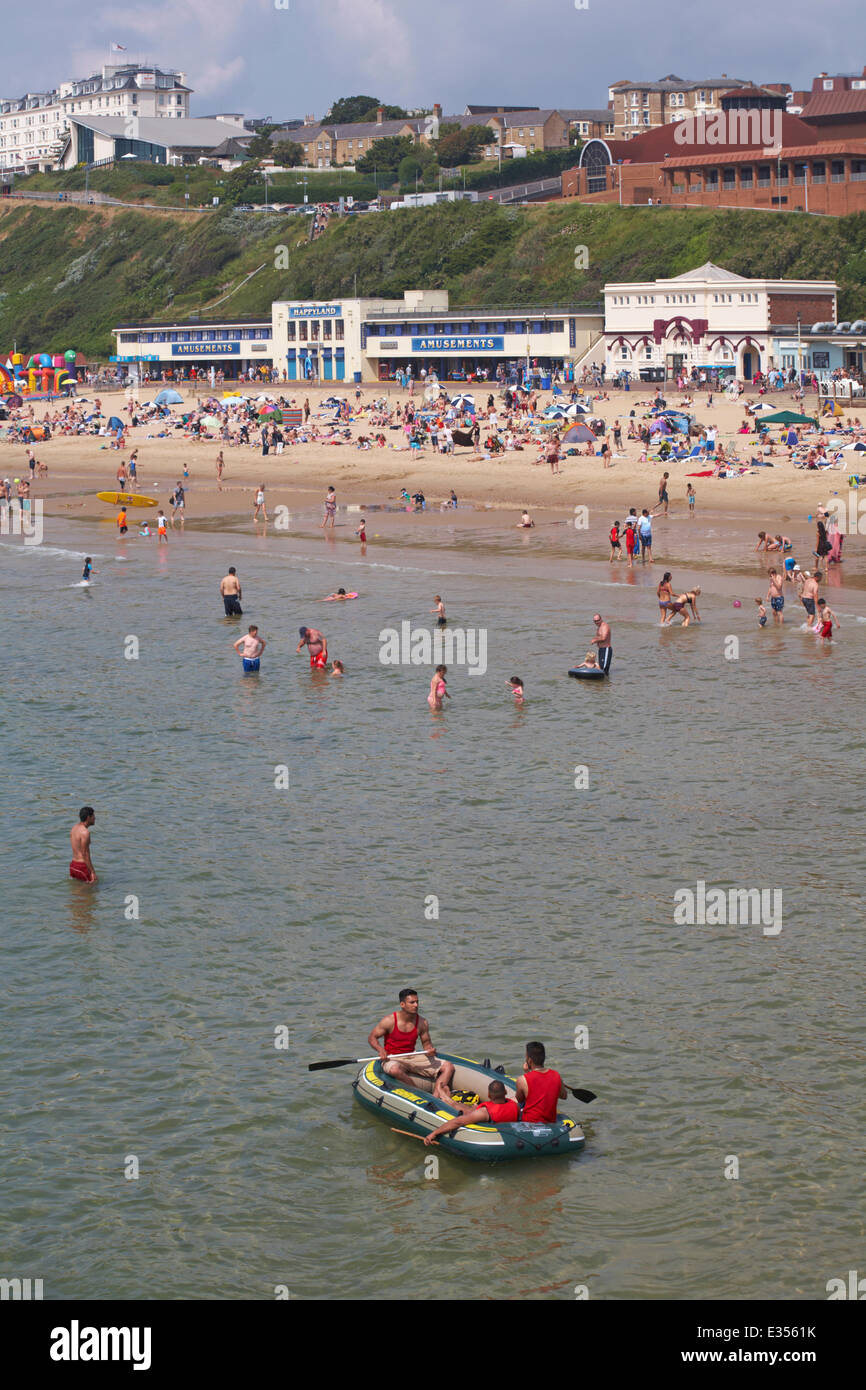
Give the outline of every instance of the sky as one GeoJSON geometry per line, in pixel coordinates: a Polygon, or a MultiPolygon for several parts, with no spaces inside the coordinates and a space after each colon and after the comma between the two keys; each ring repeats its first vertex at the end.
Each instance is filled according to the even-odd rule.
{"type": "Polygon", "coordinates": [[[831,9],[789,0],[780,8],[742,0],[684,5],[681,0],[505,0],[479,5],[476,0],[195,0],[128,0],[121,6],[98,3],[72,7],[67,0],[40,0],[38,27],[30,7],[4,8],[0,97],[16,97],[96,72],[106,61],[141,60],[184,70],[193,93],[191,115],[230,110],[278,119],[324,115],[335,98],[362,93],[409,109],[441,103],[445,114],[459,112],[469,103],[578,108],[607,106],[608,85],[618,79],[653,80],[672,73],[688,79],[724,75],[761,82],[782,81],[807,90],[818,72],[860,72],[866,62],[866,9],[861,0],[834,0],[831,9]],[[111,56],[110,43],[123,44],[127,53],[111,56]]]}

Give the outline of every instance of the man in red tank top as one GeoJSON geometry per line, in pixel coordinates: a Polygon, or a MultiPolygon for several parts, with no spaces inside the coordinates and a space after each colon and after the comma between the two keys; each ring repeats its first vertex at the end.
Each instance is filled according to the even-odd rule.
{"type": "Polygon", "coordinates": [[[460,1105],[461,1114],[451,1119],[429,1133],[424,1139],[424,1144],[429,1146],[439,1137],[469,1124],[497,1124],[517,1121],[519,1117],[519,1108],[516,1101],[508,1098],[504,1083],[497,1081],[491,1081],[488,1087],[488,1101],[475,1107],[460,1105]]]}
{"type": "Polygon", "coordinates": [[[523,1106],[521,1120],[529,1122],[553,1123],[557,1117],[557,1100],[567,1098],[568,1093],[558,1072],[545,1067],[546,1052],[543,1044],[533,1041],[526,1044],[526,1059],[524,1065],[524,1075],[517,1080],[517,1097],[523,1106]]]}
{"type": "Polygon", "coordinates": [[[430,1038],[428,1021],[419,1015],[419,998],[416,990],[408,988],[400,991],[398,1009],[382,1018],[369,1034],[368,1042],[378,1053],[384,1064],[384,1070],[404,1085],[431,1092],[437,1098],[448,1102],[451,1098],[450,1085],[454,1075],[454,1064],[436,1059],[435,1049],[430,1038]],[[422,1049],[424,1055],[414,1055],[422,1049]]]}

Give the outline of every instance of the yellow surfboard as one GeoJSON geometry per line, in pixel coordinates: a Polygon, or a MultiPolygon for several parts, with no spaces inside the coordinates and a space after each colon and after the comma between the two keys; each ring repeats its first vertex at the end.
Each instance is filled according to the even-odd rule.
{"type": "Polygon", "coordinates": [[[124,505],[128,507],[158,507],[158,501],[144,495],[119,492],[104,491],[96,494],[99,500],[112,505],[124,505]]]}

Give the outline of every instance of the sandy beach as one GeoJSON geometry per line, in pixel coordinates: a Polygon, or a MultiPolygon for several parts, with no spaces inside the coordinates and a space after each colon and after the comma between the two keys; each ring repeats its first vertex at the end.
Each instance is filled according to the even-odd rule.
{"type": "MultiPolygon", "coordinates": [[[[157,438],[153,422],[129,430],[125,450],[110,449],[108,440],[91,436],[57,436],[35,447],[38,459],[48,464],[49,474],[34,481],[34,496],[43,499],[45,516],[114,519],[117,509],[96,499],[97,490],[115,490],[117,464],[137,448],[139,479],[136,490],[167,505],[175,483],[187,472],[186,527],[232,525],[252,514],[255,488],[264,482],[270,517],[278,505],[290,509],[292,531],[316,531],[327,485],[337,488],[339,530],[351,537],[349,522],[364,510],[375,510],[375,525],[368,526],[369,538],[399,535],[406,527],[433,527],[441,521],[440,503],[455,489],[460,507],[448,513],[449,526],[511,528],[527,507],[538,524],[573,518],[575,507],[586,507],[586,535],[603,559],[612,520],[623,520],[630,506],[656,507],[660,478],[669,470],[670,518],[687,517],[687,476],[706,467],[700,460],[657,462],[640,460],[642,444],[625,440],[631,410],[637,426],[650,414],[650,395],[611,390],[608,399],[594,400],[592,410],[611,429],[618,418],[623,428],[623,446],[607,470],[599,456],[563,456],[560,474],[552,474],[547,463],[538,464],[536,447],[485,460],[462,448],[449,456],[399,447],[360,449],[354,440],[372,428],[362,420],[351,424],[352,442],[287,445],[284,453],[262,456],[257,430],[252,432],[253,446],[226,447],[217,439],[199,441],[174,430],[169,438],[157,438]],[[424,491],[428,510],[408,517],[399,497],[402,489],[424,491]],[[215,460],[221,447],[226,461],[222,489],[217,486],[215,460]]],[[[807,518],[836,494],[848,497],[847,471],[857,471],[860,453],[848,453],[846,469],[820,473],[796,469],[779,446],[772,466],[727,479],[694,477],[698,519],[720,519],[732,531],[732,556],[741,555],[754,529],[793,531],[804,545],[813,530],[807,518]]],[[[725,449],[748,461],[755,437],[738,434],[749,396],[735,402],[716,394],[711,408],[698,392],[689,408],[701,425],[715,425],[725,449]]],[[[254,397],[266,391],[299,406],[309,397],[312,423],[322,428],[334,413],[321,408],[325,397],[345,395],[354,407],[354,388],[340,390],[332,383],[315,387],[244,385],[243,393],[254,397]]],[[[11,479],[27,476],[26,448],[4,439],[0,444],[0,472],[11,479]]],[[[409,401],[408,393],[387,386],[362,388],[362,404],[387,394],[392,405],[409,401]]],[[[206,399],[210,391],[183,385],[184,404],[172,408],[174,420],[206,399]]],[[[101,393],[103,412],[127,418],[125,393],[101,393]]],[[[787,391],[764,398],[776,408],[797,408],[787,391]]],[[[135,394],[140,403],[150,400],[162,388],[155,382],[135,394]]],[[[485,386],[474,391],[479,406],[499,391],[485,386]]],[[[34,403],[35,423],[56,408],[34,403]]],[[[803,411],[817,413],[817,398],[808,396],[803,411]]],[[[669,392],[667,405],[678,408],[683,397],[669,392]]],[[[383,430],[387,439],[403,441],[403,432],[383,430]]],[[[133,523],[146,514],[144,509],[131,514],[133,523]]],[[[856,403],[847,418],[858,417],[856,403]]],[[[553,399],[545,393],[541,407],[553,399]]]]}

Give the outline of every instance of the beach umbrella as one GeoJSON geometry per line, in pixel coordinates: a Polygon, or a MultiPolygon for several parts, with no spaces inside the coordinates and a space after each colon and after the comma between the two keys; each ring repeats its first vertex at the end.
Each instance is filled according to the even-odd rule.
{"type": "Polygon", "coordinates": [[[461,393],[451,398],[451,405],[459,409],[466,409],[474,413],[476,408],[473,394],[461,393]]]}
{"type": "Polygon", "coordinates": [[[242,395],[236,394],[229,394],[222,397],[223,404],[241,403],[245,401],[246,398],[242,395]]]}
{"type": "Polygon", "coordinates": [[[594,433],[584,424],[578,423],[570,426],[562,438],[562,442],[568,444],[594,442],[595,438],[594,433]]]}
{"type": "Polygon", "coordinates": [[[182,403],[183,398],[177,391],[169,388],[165,388],[158,393],[154,400],[155,404],[160,405],[182,403]]]}
{"type": "Polygon", "coordinates": [[[773,412],[776,408],[770,403],[759,402],[755,404],[750,404],[745,408],[749,411],[754,414],[761,412],[773,412]]]}
{"type": "Polygon", "coordinates": [[[220,429],[222,426],[220,419],[212,415],[206,415],[201,418],[200,424],[205,427],[211,429],[220,429]]]}
{"type": "Polygon", "coordinates": [[[860,441],[854,443],[850,443],[842,446],[843,450],[866,451],[866,444],[860,441]]]}

